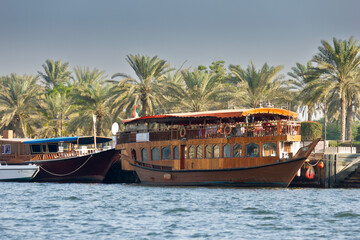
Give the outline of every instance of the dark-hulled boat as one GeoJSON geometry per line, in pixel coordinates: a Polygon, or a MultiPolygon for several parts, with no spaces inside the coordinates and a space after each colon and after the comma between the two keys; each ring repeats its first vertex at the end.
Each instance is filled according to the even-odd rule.
{"type": "Polygon", "coordinates": [[[287,187],[316,145],[318,140],[307,146],[301,148],[300,123],[295,121],[297,114],[287,110],[275,108],[257,108],[255,109],[241,109],[157,115],[124,120],[125,130],[117,135],[117,149],[121,151],[121,158],[123,169],[130,171],[135,170],[141,182],[145,184],[154,185],[183,186],[233,186],[256,187],[287,187]]]}
{"type": "MultiPolygon", "coordinates": [[[[31,158],[28,162],[39,166],[40,170],[32,180],[36,182],[69,182],[98,183],[102,182],[106,174],[116,159],[116,152],[114,148],[110,148],[110,146],[106,146],[102,149],[99,148],[95,149],[86,147],[89,145],[94,144],[94,137],[61,137],[59,138],[37,139],[26,141],[23,143],[30,146],[31,154],[31,158]]],[[[112,142],[112,138],[100,137],[96,137],[96,143],[100,144],[112,142]]]]}

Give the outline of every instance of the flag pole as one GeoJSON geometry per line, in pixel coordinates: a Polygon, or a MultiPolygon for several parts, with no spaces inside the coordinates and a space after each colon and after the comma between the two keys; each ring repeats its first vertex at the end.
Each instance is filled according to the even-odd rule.
{"type": "Polygon", "coordinates": [[[97,150],[96,141],[96,116],[97,115],[93,114],[93,126],[94,140],[94,146],[95,152],[97,150]]]}

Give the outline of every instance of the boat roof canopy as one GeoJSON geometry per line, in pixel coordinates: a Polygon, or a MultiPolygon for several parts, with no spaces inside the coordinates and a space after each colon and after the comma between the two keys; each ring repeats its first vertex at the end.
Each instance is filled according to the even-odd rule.
{"type": "MultiPolygon", "coordinates": [[[[90,136],[81,137],[77,136],[73,137],[65,137],[51,138],[39,139],[35,139],[23,142],[25,143],[23,144],[32,144],[51,143],[59,143],[64,142],[68,143],[77,144],[77,143],[85,145],[88,144],[93,144],[94,142],[94,137],[90,136]]],[[[96,137],[96,143],[103,143],[112,141],[112,139],[111,138],[103,137],[96,137]]]]}
{"type": "Polygon", "coordinates": [[[161,123],[177,122],[193,120],[202,120],[204,119],[209,120],[230,119],[234,119],[238,121],[244,121],[247,116],[253,116],[259,119],[254,120],[259,120],[263,118],[285,119],[291,118],[292,120],[297,118],[297,113],[285,109],[273,108],[255,108],[253,109],[234,109],[220,110],[200,112],[178,113],[158,115],[127,119],[122,121],[125,124],[137,123],[154,122],[163,122],[161,123]]]}

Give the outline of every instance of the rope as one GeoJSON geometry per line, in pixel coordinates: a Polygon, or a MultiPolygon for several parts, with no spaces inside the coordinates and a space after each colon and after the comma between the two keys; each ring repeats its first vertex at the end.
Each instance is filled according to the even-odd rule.
{"type": "Polygon", "coordinates": [[[314,164],[310,164],[310,162],[307,162],[308,165],[314,167],[321,161],[323,160],[321,159],[319,160],[314,164]]]}
{"type": "Polygon", "coordinates": [[[72,174],[76,172],[82,168],[90,159],[93,155],[90,155],[88,159],[79,167],[73,171],[69,173],[63,174],[58,174],[51,172],[47,170],[41,166],[38,166],[47,173],[51,175],[57,176],[60,177],[67,176],[72,174]]]}

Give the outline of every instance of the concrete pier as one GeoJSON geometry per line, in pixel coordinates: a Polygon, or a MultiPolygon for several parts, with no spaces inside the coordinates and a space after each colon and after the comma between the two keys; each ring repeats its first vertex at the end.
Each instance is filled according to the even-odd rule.
{"type": "Polygon", "coordinates": [[[301,169],[301,173],[300,176],[296,176],[290,186],[291,187],[309,187],[332,188],[340,187],[355,188],[360,188],[360,153],[349,154],[351,153],[321,153],[319,154],[315,154],[311,156],[301,169]],[[314,169],[315,173],[315,177],[311,179],[306,178],[306,172],[310,166],[314,169]],[[320,169],[321,164],[318,163],[324,162],[324,167],[320,169]]]}

